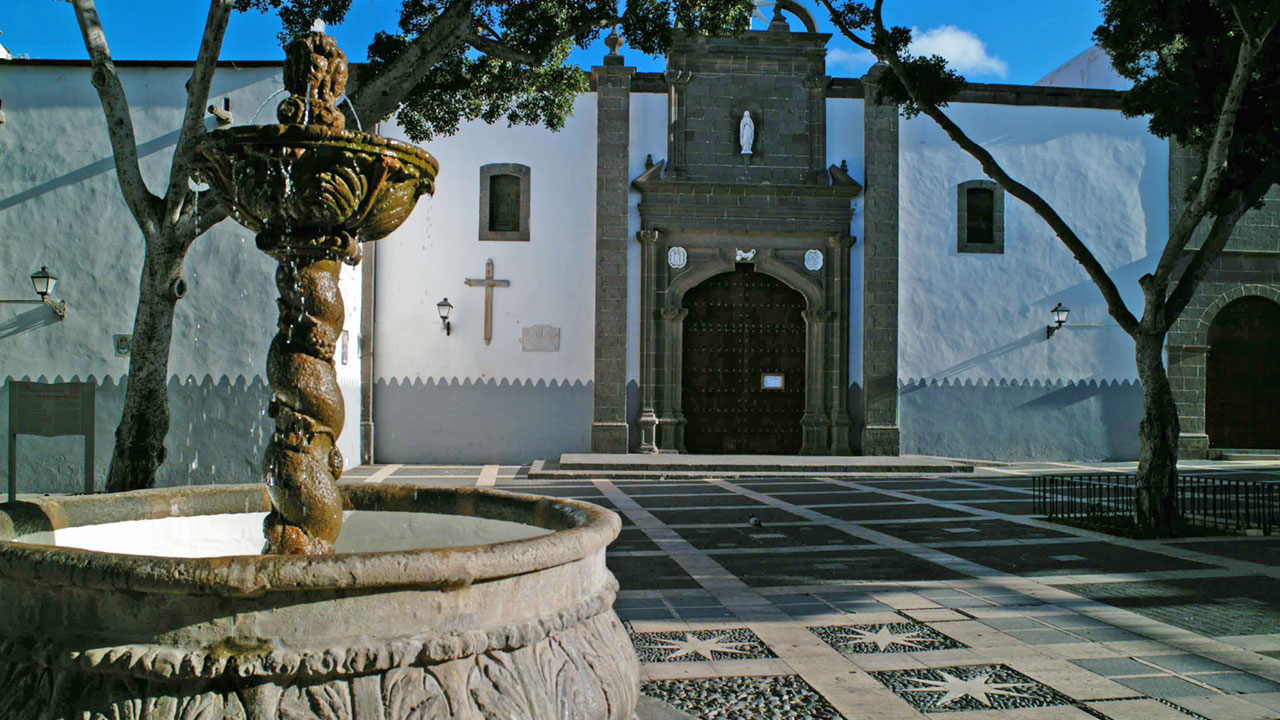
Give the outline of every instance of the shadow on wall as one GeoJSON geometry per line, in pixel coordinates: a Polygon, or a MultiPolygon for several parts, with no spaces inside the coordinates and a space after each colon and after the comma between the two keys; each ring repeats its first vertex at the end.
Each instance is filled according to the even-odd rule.
{"type": "Polygon", "coordinates": [[[43,304],[0,322],[0,339],[6,338],[41,327],[55,324],[61,321],[53,309],[43,304]]]}
{"type": "Polygon", "coordinates": [[[850,453],[854,455],[862,455],[861,439],[864,422],[862,398],[863,394],[861,386],[857,383],[850,383],[847,394],[847,405],[851,422],[849,435],[850,453]]]}
{"type": "MultiPolygon", "coordinates": [[[[116,165],[113,157],[108,156],[53,179],[7,197],[0,199],[0,211],[18,205],[55,190],[81,183],[97,175],[115,171],[116,165]]],[[[137,145],[138,158],[142,158],[175,145],[180,134],[178,129],[137,145]]]]}
{"type": "Polygon", "coordinates": [[[1115,461],[1136,459],[1138,452],[1138,424],[1141,413],[1141,386],[1135,381],[1050,382],[1007,380],[981,382],[921,380],[900,384],[901,453],[999,460],[1044,460],[1115,461]]]}
{"type": "MultiPolygon", "coordinates": [[[[260,460],[273,426],[265,414],[271,391],[260,377],[248,381],[242,376],[233,381],[225,376],[216,382],[207,374],[203,381],[171,379],[168,388],[171,418],[170,431],[166,441],[167,457],[158,474],[157,486],[168,487],[203,484],[255,482],[261,479],[260,460]]],[[[83,440],[76,436],[48,438],[20,435],[17,473],[19,493],[80,492],[83,486],[83,440]]],[[[127,380],[97,379],[90,375],[86,380],[95,383],[95,487],[102,491],[114,444],[114,433],[120,418],[127,380]]],[[[7,426],[9,394],[8,378],[0,389],[0,417],[7,426]]],[[[8,432],[0,433],[0,457],[8,457],[8,432]]],[[[7,462],[0,463],[0,487],[7,487],[7,462]]],[[[36,381],[65,382],[64,378],[39,377],[36,381]]]]}
{"type": "Polygon", "coordinates": [[[536,459],[557,458],[561,453],[589,451],[593,404],[593,382],[467,380],[416,380],[379,379],[374,387],[375,461],[381,463],[404,463],[527,464],[536,459]]]}

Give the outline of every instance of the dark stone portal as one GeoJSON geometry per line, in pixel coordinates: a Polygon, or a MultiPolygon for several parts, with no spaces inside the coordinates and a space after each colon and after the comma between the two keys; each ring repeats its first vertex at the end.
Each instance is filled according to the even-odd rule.
{"type": "Polygon", "coordinates": [[[805,405],[805,301],[802,295],[776,279],[740,264],[735,271],[714,276],[688,292],[684,304],[689,314],[684,323],[683,352],[683,409],[688,422],[685,433],[686,448],[689,453],[772,454],[800,454],[803,439],[801,422],[805,405]]]}
{"type": "Polygon", "coordinates": [[[1280,448],[1280,360],[1280,306],[1264,297],[1243,297],[1227,305],[1214,319],[1209,331],[1209,348],[1206,377],[1206,430],[1212,447],[1237,449],[1280,448]]]}

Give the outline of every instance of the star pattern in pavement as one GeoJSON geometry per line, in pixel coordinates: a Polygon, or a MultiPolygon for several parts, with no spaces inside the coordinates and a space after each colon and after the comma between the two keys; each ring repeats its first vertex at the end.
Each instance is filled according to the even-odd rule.
{"type": "Polygon", "coordinates": [[[642,646],[653,649],[676,650],[666,658],[670,659],[692,654],[700,655],[708,660],[714,660],[713,652],[728,654],[746,655],[749,651],[740,649],[743,646],[749,646],[753,643],[743,642],[733,642],[725,641],[725,636],[721,635],[705,638],[699,638],[695,633],[685,633],[685,640],[680,640],[657,638],[653,640],[664,645],[650,645],[642,646]]]}
{"type": "Polygon", "coordinates": [[[929,687],[904,688],[903,692],[945,692],[943,696],[934,702],[934,708],[943,706],[967,696],[986,706],[991,707],[990,695],[1004,695],[1018,697],[1033,697],[1024,693],[1016,692],[1011,688],[1033,688],[1035,683],[990,683],[991,673],[983,674],[968,679],[957,677],[944,670],[936,670],[943,679],[938,680],[916,677],[910,679],[915,682],[925,684],[929,687]]]}
{"type": "Polygon", "coordinates": [[[910,648],[921,648],[926,638],[921,637],[921,631],[895,632],[890,625],[881,625],[874,632],[856,627],[848,627],[840,638],[855,644],[874,644],[881,653],[895,644],[910,648]],[[847,633],[855,633],[851,635],[847,633]]]}

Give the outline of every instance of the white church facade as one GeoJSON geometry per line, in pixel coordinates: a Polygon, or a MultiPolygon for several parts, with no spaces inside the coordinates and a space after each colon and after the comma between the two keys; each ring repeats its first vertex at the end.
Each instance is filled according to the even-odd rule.
{"type": "MultiPolygon", "coordinates": [[[[824,60],[828,40],[801,12],[792,29],[780,24],[733,39],[681,38],[662,73],[638,73],[614,52],[602,60],[562,131],[475,123],[423,145],[441,164],[436,190],[396,233],[366,248],[362,267],[343,270],[347,330],[336,361],[348,412],[341,448],[348,462],[521,464],[571,451],[760,454],[922,454],[981,459],[1103,460],[1136,458],[1140,396],[1129,337],[1109,318],[1099,294],[1069,253],[1030,209],[1003,194],[927,117],[907,119],[875,100],[874,77],[832,78],[824,60]],[[1057,306],[1071,309],[1065,325],[1048,333],[1057,306]]],[[[68,312],[60,321],[43,307],[0,305],[0,379],[89,380],[97,385],[97,475],[104,475],[128,367],[115,339],[130,332],[143,243],[119,195],[100,109],[83,62],[0,61],[0,268],[0,295],[20,298],[30,272],[43,265],[58,273],[68,312]]],[[[1110,271],[1132,309],[1140,306],[1137,278],[1155,267],[1192,160],[1120,113],[1115,90],[973,84],[948,107],[952,117],[1020,180],[1052,203],[1110,271]]],[[[183,270],[191,291],[178,305],[170,367],[173,417],[165,484],[253,480],[267,434],[264,362],[275,314],[271,265],[246,230],[226,220],[197,240],[183,270]]],[[[1185,454],[1269,442],[1251,435],[1248,394],[1214,358],[1244,356],[1271,341],[1257,331],[1243,340],[1215,318],[1261,327],[1280,305],[1280,214],[1274,201],[1247,218],[1170,338],[1168,362],[1181,407],[1185,454]]],[[[121,62],[148,182],[162,183],[179,122],[188,65],[121,62]]],[[[211,98],[230,101],[236,123],[252,123],[255,109],[282,85],[278,63],[220,65],[211,98]]],[[[24,438],[18,473],[26,492],[75,486],[79,456],[69,440],[24,438]]],[[[382,123],[380,134],[405,139],[395,123],[382,123]]]]}

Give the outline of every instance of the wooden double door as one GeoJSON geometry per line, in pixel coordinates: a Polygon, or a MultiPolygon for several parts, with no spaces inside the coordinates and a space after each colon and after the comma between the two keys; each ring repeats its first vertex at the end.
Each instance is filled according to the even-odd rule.
{"type": "Polygon", "coordinates": [[[1206,431],[1212,447],[1236,449],[1280,448],[1280,305],[1262,297],[1245,297],[1232,302],[1221,310],[1210,325],[1205,397],[1206,431]]]}
{"type": "Polygon", "coordinates": [[[683,325],[682,408],[687,422],[684,437],[688,453],[726,454],[800,454],[803,442],[801,419],[804,414],[806,387],[806,334],[804,297],[777,279],[753,270],[751,265],[739,264],[734,271],[714,276],[689,291],[683,300],[687,314],[683,325]]]}

